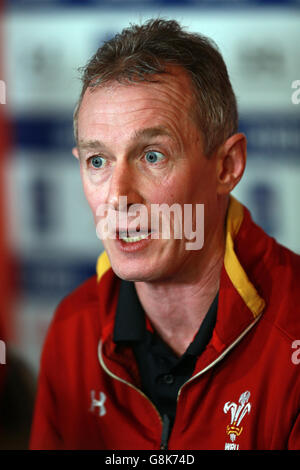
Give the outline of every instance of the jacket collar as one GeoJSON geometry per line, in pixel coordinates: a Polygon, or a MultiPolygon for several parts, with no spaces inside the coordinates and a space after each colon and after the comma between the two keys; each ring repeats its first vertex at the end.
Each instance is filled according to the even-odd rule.
{"type": "Polygon", "coordinates": [[[238,234],[244,218],[244,207],[235,198],[231,196],[227,217],[226,238],[226,244],[224,260],[224,266],[228,276],[237,291],[251,312],[254,318],[260,315],[265,306],[265,302],[259,294],[254,286],[250,281],[237,256],[234,249],[234,240],[238,234]]]}

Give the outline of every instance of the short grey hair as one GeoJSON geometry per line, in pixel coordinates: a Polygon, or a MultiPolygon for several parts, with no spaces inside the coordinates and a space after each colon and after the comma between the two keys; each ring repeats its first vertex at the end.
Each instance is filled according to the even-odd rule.
{"type": "Polygon", "coordinates": [[[204,138],[204,153],[209,157],[227,138],[237,132],[238,126],[238,113],[236,99],[230,81],[226,65],[215,43],[210,39],[200,34],[187,32],[174,20],[166,20],[158,18],[149,20],[141,25],[131,25],[103,44],[85,66],[79,69],[82,74],[81,79],[83,84],[80,96],[74,112],[74,133],[76,142],[78,137],[78,115],[82,99],[87,88],[94,88],[116,81],[127,84],[145,81],[153,81],[152,75],[167,73],[167,65],[177,65],[185,69],[191,79],[195,100],[195,109],[191,111],[196,117],[197,122],[204,138]]]}

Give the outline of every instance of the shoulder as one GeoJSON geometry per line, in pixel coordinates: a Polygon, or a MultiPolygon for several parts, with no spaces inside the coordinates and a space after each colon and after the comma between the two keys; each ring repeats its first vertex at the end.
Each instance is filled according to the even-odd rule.
{"type": "Polygon", "coordinates": [[[271,308],[273,314],[269,316],[270,320],[277,329],[284,335],[288,341],[293,341],[300,338],[300,311],[299,307],[300,295],[300,256],[287,248],[278,243],[274,240],[266,262],[268,267],[269,282],[267,279],[268,289],[268,302],[271,308]]]}
{"type": "Polygon", "coordinates": [[[62,299],[57,308],[54,316],[53,321],[54,323],[67,321],[71,317],[75,315],[79,315],[88,308],[96,304],[99,298],[96,273],[95,275],[89,278],[62,299]]]}
{"type": "Polygon", "coordinates": [[[236,243],[239,258],[245,267],[249,278],[266,302],[265,316],[268,321],[285,335],[289,340],[300,339],[300,316],[299,312],[300,278],[300,256],[286,247],[277,242],[276,239],[265,233],[261,227],[254,223],[248,210],[244,207],[244,219],[237,238],[236,243]]]}
{"type": "Polygon", "coordinates": [[[78,342],[77,338],[81,335],[89,335],[87,331],[93,329],[99,331],[99,322],[97,312],[98,310],[99,298],[97,290],[97,281],[96,274],[85,281],[70,293],[63,298],[56,308],[49,326],[43,348],[43,354],[47,356],[55,354],[60,355],[67,349],[73,349],[78,342]]]}
{"type": "MultiPolygon", "coordinates": [[[[252,220],[249,210],[244,207],[244,217],[238,234],[235,240],[235,247],[239,258],[246,267],[250,274],[256,275],[260,272],[271,275],[273,282],[279,282],[280,276],[285,275],[290,282],[293,280],[299,283],[300,265],[300,255],[279,243],[275,238],[270,236],[252,220]]],[[[283,282],[285,279],[281,279],[283,282]]]]}
{"type": "Polygon", "coordinates": [[[45,347],[49,349],[49,343],[54,344],[55,349],[73,349],[75,344],[85,344],[94,339],[100,337],[102,331],[107,323],[111,323],[114,317],[118,295],[119,280],[110,267],[102,274],[101,280],[97,274],[89,278],[61,300],[55,311],[51,322],[49,326],[45,343],[45,347]]]}

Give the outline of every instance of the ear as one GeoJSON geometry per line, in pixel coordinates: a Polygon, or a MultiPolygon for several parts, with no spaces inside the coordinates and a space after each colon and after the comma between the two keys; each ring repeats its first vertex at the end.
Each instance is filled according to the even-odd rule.
{"type": "Polygon", "coordinates": [[[79,159],[79,153],[77,147],[75,147],[72,149],[72,153],[75,158],[79,159]]]}
{"type": "Polygon", "coordinates": [[[246,164],[247,146],[247,141],[245,135],[241,133],[238,133],[228,138],[225,142],[219,149],[217,156],[218,159],[217,164],[217,185],[218,194],[223,195],[229,194],[239,182],[244,172],[246,164]]]}

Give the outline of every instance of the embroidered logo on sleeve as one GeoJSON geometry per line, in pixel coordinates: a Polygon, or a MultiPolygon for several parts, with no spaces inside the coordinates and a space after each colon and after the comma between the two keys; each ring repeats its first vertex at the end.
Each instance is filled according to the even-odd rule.
{"type": "Polygon", "coordinates": [[[241,434],[243,430],[243,426],[241,426],[241,423],[245,416],[245,415],[250,413],[251,409],[251,404],[249,401],[250,396],[250,392],[246,391],[239,396],[238,404],[234,402],[229,401],[225,403],[223,410],[225,414],[230,410],[231,414],[231,419],[230,424],[227,425],[226,430],[226,434],[230,436],[231,443],[225,443],[225,450],[239,450],[239,445],[235,441],[241,434]]]}
{"type": "Polygon", "coordinates": [[[104,404],[106,400],[106,394],[105,396],[104,392],[99,392],[99,399],[96,398],[96,394],[95,390],[91,390],[91,402],[90,411],[93,413],[96,408],[99,408],[99,416],[104,416],[106,413],[106,409],[104,405],[104,404]]]}

